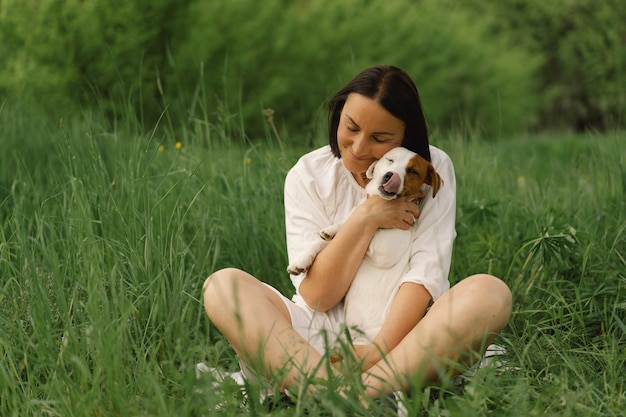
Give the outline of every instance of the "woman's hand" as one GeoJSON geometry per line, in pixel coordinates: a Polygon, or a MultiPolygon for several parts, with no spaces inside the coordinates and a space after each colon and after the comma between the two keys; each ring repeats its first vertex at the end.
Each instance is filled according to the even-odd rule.
{"type": "Polygon", "coordinates": [[[380,361],[382,357],[380,349],[375,344],[367,344],[365,345],[350,345],[350,354],[353,356],[347,362],[341,353],[341,351],[330,355],[330,359],[333,366],[345,373],[350,373],[355,372],[351,364],[359,364],[361,372],[364,372],[380,361]]]}
{"type": "Polygon", "coordinates": [[[386,200],[376,195],[370,197],[364,202],[356,208],[353,214],[364,216],[375,225],[377,229],[391,229],[395,228],[404,230],[408,230],[414,223],[419,216],[420,212],[415,198],[408,200],[401,198],[393,200],[386,200]]]}
{"type": "Polygon", "coordinates": [[[354,357],[356,362],[361,364],[362,372],[367,370],[380,361],[382,357],[381,354],[380,348],[373,344],[368,344],[366,345],[352,345],[352,349],[354,357]]]}

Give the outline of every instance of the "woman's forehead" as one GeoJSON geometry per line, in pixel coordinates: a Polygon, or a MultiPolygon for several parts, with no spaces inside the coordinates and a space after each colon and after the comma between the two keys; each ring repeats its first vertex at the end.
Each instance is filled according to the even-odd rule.
{"type": "Polygon", "coordinates": [[[351,93],[347,98],[342,111],[342,117],[343,117],[355,123],[360,127],[364,128],[366,127],[370,130],[380,133],[388,133],[394,135],[398,134],[403,135],[405,125],[403,121],[395,117],[389,112],[378,102],[365,96],[355,93],[351,93]]]}

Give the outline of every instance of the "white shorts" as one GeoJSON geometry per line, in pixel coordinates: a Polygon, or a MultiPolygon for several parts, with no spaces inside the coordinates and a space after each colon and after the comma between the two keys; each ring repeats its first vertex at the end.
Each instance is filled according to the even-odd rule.
{"type": "Polygon", "coordinates": [[[299,301],[296,295],[296,302],[290,299],[281,294],[278,290],[267,284],[265,284],[277,294],[283,301],[289,312],[293,329],[303,338],[309,342],[314,349],[322,355],[330,348],[336,347],[338,338],[340,334],[343,320],[343,302],[327,312],[320,312],[312,309],[305,304],[304,301],[299,301]]]}
{"type": "MultiPolygon", "coordinates": [[[[343,302],[327,312],[322,312],[316,311],[307,306],[303,301],[299,301],[296,295],[296,301],[287,298],[276,289],[268,284],[264,284],[279,296],[289,311],[292,326],[297,333],[313,347],[316,351],[322,355],[326,352],[337,348],[340,334],[343,315],[343,302]]],[[[242,374],[244,378],[250,380],[263,381],[265,378],[259,378],[259,374],[252,369],[247,363],[240,358],[239,362],[242,374]]]]}

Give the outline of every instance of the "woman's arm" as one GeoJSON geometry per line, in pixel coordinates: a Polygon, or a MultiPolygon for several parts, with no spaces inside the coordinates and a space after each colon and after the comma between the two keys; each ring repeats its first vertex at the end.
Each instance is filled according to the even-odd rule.
{"type": "Polygon", "coordinates": [[[378,228],[397,228],[407,230],[413,225],[414,217],[419,217],[419,210],[415,204],[400,200],[388,201],[375,196],[370,198],[355,208],[332,241],[320,252],[313,263],[299,289],[300,294],[311,308],[315,308],[321,311],[326,311],[333,307],[343,299],[361,263],[373,236],[378,228]]]}
{"type": "Polygon", "coordinates": [[[363,370],[367,370],[399,344],[400,342],[417,324],[423,317],[432,299],[431,295],[422,285],[411,283],[404,283],[401,286],[393,302],[390,310],[381,329],[370,345],[354,345],[355,353],[358,359],[363,361],[362,365],[363,370]]]}

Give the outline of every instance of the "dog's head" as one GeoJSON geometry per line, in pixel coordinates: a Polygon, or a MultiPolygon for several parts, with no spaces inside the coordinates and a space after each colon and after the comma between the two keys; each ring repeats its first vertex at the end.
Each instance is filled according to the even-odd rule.
{"type": "Polygon", "coordinates": [[[403,147],[397,147],[392,149],[371,165],[366,172],[366,177],[371,180],[366,187],[366,192],[370,195],[378,194],[383,198],[390,200],[401,197],[411,197],[418,196],[424,184],[431,186],[432,196],[436,195],[443,183],[442,179],[429,162],[419,155],[403,147]]]}

